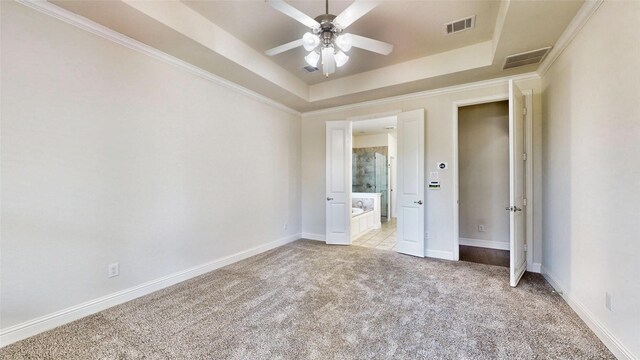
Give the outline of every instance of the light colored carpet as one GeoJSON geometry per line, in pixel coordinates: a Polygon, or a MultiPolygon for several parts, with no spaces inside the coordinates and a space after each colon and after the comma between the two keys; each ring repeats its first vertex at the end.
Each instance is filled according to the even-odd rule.
{"type": "Polygon", "coordinates": [[[319,242],[301,240],[110,309],[0,349],[1,359],[121,359],[136,358],[159,359],[344,359],[352,358],[509,359],[519,358],[609,359],[614,357],[552,288],[538,274],[526,274],[518,288],[508,287],[508,270],[503,267],[415,258],[387,251],[358,247],[327,246],[319,242]]]}

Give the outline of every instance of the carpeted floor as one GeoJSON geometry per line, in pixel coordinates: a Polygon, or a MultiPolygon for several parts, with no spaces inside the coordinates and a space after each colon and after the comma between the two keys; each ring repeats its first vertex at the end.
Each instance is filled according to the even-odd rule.
{"type": "Polygon", "coordinates": [[[415,258],[388,251],[352,246],[348,247],[328,246],[320,242],[301,240],[110,309],[0,349],[0,359],[122,359],[135,358],[158,359],[329,359],[369,358],[387,359],[521,359],[544,358],[569,359],[610,359],[614,357],[542,277],[536,274],[526,274],[518,288],[508,287],[508,269],[496,266],[415,258]]]}

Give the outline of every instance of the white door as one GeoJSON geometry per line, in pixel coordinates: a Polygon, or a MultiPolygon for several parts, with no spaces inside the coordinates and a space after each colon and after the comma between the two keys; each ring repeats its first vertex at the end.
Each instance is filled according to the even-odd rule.
{"type": "Polygon", "coordinates": [[[326,243],[347,245],[351,243],[350,235],[351,205],[351,170],[352,148],[351,144],[352,138],[352,126],[350,121],[328,121],[326,125],[326,243]]]}
{"type": "Polygon", "coordinates": [[[390,195],[390,218],[396,218],[396,201],[397,203],[396,195],[397,191],[396,190],[396,159],[392,155],[389,159],[390,179],[389,183],[390,195]]]}
{"type": "Polygon", "coordinates": [[[397,252],[416,256],[424,257],[424,211],[425,205],[424,200],[424,110],[420,109],[399,114],[397,123],[398,145],[396,197],[397,201],[397,252]]]}
{"type": "Polygon", "coordinates": [[[526,269],[526,251],[525,204],[525,126],[524,122],[525,108],[523,95],[520,89],[510,79],[509,84],[509,150],[510,172],[510,204],[506,209],[510,215],[510,285],[515,288],[526,269]]]}

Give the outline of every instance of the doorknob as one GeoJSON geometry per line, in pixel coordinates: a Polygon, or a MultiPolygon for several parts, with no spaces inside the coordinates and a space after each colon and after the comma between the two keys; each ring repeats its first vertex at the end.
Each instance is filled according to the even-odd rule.
{"type": "Polygon", "coordinates": [[[416,204],[422,205],[423,204],[422,200],[417,200],[419,201],[414,201],[415,205],[416,204]]]}
{"type": "Polygon", "coordinates": [[[330,201],[335,199],[331,197],[330,197],[325,198],[328,200],[326,201],[330,201]]]}

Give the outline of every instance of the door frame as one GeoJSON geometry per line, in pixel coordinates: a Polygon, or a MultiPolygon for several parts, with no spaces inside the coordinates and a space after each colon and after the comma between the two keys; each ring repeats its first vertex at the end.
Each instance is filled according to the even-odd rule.
{"type": "MultiPolygon", "coordinates": [[[[453,260],[459,261],[459,210],[459,155],[458,132],[458,112],[460,107],[490,103],[509,100],[509,95],[507,91],[499,94],[477,98],[454,101],[452,107],[453,119],[452,126],[453,132],[452,178],[453,184],[453,241],[454,245],[453,254],[453,260]]],[[[533,261],[533,213],[534,209],[533,196],[533,125],[532,90],[528,89],[522,91],[527,109],[527,113],[525,116],[525,146],[528,157],[525,164],[526,172],[525,178],[527,205],[525,215],[526,229],[527,255],[527,270],[531,272],[533,261]]]]}

